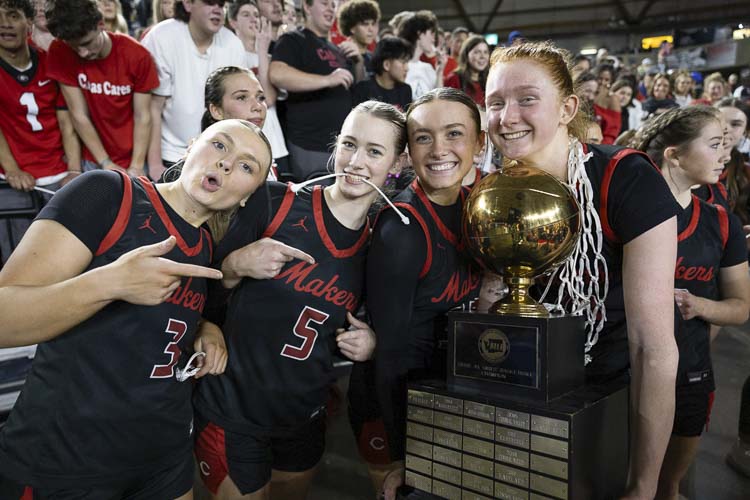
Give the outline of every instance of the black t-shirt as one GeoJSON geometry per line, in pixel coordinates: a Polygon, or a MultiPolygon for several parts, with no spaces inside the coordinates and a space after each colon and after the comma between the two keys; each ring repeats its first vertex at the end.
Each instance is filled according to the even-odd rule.
{"type": "Polygon", "coordinates": [[[412,100],[412,91],[410,85],[403,83],[396,83],[393,89],[386,89],[380,86],[374,78],[359,82],[355,85],[352,92],[353,96],[353,106],[371,99],[392,104],[405,113],[412,100]]]}
{"type": "Polygon", "coordinates": [[[326,402],[328,386],[333,382],[333,355],[336,350],[335,330],[346,325],[346,312],[356,313],[362,292],[369,225],[353,231],[340,224],[329,210],[321,186],[295,194],[284,184],[269,182],[269,189],[256,192],[244,208],[240,210],[219,247],[217,256],[221,261],[230,253],[262,237],[270,237],[312,255],[316,262],[312,264],[296,259],[287,263],[274,279],[257,280],[245,278],[233,289],[223,329],[229,354],[228,364],[224,375],[201,379],[195,399],[196,409],[204,416],[224,428],[238,432],[254,432],[285,433],[306,423],[326,402]]]}
{"type": "MultiPolygon", "coordinates": [[[[41,488],[84,488],[127,484],[137,478],[184,462],[192,451],[192,425],[191,384],[176,381],[175,368],[186,361],[182,353],[191,350],[206,295],[206,279],[184,278],[179,288],[164,302],[155,306],[143,306],[115,300],[85,321],[49,341],[40,344],[22,392],[0,436],[0,473],[21,483],[41,488]]],[[[93,258],[86,271],[107,265],[133,249],[162,241],[173,234],[178,243],[164,258],[179,262],[201,265],[210,264],[212,243],[206,229],[194,227],[171,210],[149,181],[133,180],[113,172],[102,171],[86,173],[61,189],[39,215],[39,219],[51,219],[63,225],[93,252],[93,258]]]]}
{"type": "MultiPolygon", "coordinates": [[[[694,295],[714,300],[721,300],[719,272],[723,268],[735,266],[747,260],[747,253],[744,234],[739,219],[719,206],[708,204],[693,194],[691,204],[678,214],[678,250],[675,274],[675,289],[686,289],[694,295]]],[[[714,382],[710,352],[709,324],[701,318],[686,320],[680,319],[675,326],[675,334],[680,354],[677,379],[677,384],[682,385],[690,383],[705,383],[707,392],[714,389],[714,382]]]]}
{"type": "MultiPolygon", "coordinates": [[[[290,92],[287,101],[287,122],[286,137],[293,144],[304,149],[316,151],[328,151],[331,143],[339,132],[344,120],[351,109],[351,92],[342,86],[331,88],[325,88],[310,92],[290,92]]],[[[338,68],[344,68],[351,72],[352,68],[343,53],[333,44],[325,38],[318,37],[311,31],[305,28],[282,35],[279,39],[273,53],[272,60],[283,62],[302,72],[320,75],[328,75],[338,68]]]]}
{"type": "Polygon", "coordinates": [[[396,204],[410,219],[410,225],[404,225],[393,210],[386,208],[380,215],[375,227],[367,264],[367,308],[378,339],[374,361],[378,400],[388,435],[389,449],[394,460],[403,459],[406,413],[406,384],[408,379],[445,376],[447,311],[454,309],[469,310],[473,301],[478,297],[480,277],[476,264],[464,253],[460,235],[460,224],[465,192],[454,205],[442,206],[432,203],[415,180],[410,187],[396,197],[396,204]]]}
{"type": "Polygon", "coordinates": [[[642,107],[643,111],[649,114],[655,113],[657,109],[667,109],[679,107],[679,106],[673,98],[657,99],[650,97],[645,101],[643,102],[642,107]]]}
{"type": "Polygon", "coordinates": [[[590,353],[593,359],[586,367],[587,377],[594,382],[627,376],[629,357],[622,278],[623,246],[637,237],[679,213],[682,209],[676,202],[660,172],[644,153],[613,146],[585,144],[584,148],[593,155],[584,165],[593,190],[593,202],[601,220],[604,242],[602,252],[608,268],[609,286],[606,302],[606,323],[590,353]]]}

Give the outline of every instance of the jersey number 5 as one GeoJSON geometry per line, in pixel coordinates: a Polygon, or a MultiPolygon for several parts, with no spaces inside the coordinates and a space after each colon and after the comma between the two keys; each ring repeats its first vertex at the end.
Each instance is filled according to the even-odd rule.
{"type": "Polygon", "coordinates": [[[154,365],[150,378],[169,378],[174,376],[174,368],[178,361],[181,353],[178,344],[187,331],[187,323],[170,318],[165,332],[172,335],[172,341],[167,344],[164,353],[170,355],[170,360],[168,364],[164,365],[154,365]]]}
{"type": "Polygon", "coordinates": [[[318,331],[310,326],[310,322],[322,325],[330,315],[310,307],[306,306],[299,316],[292,333],[304,340],[300,346],[296,346],[289,344],[285,344],[281,351],[280,355],[290,358],[302,361],[307,359],[311,353],[318,336],[318,331]]]}

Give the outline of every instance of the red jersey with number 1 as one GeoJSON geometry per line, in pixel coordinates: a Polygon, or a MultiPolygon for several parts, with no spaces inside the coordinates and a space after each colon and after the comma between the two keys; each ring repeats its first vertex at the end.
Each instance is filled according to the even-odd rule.
{"type": "MultiPolygon", "coordinates": [[[[59,107],[65,107],[57,84],[46,75],[47,53],[38,48],[30,47],[32,67],[22,72],[0,59],[0,128],[9,145],[12,155],[21,169],[37,178],[57,175],[67,169],[63,156],[62,137],[59,127],[56,112],[59,107]]],[[[5,172],[0,164],[0,171],[5,172]]]]}
{"type": "MultiPolygon", "coordinates": [[[[113,44],[110,52],[104,59],[88,60],[82,59],[66,44],[56,39],[49,48],[50,55],[49,76],[62,84],[80,88],[85,98],[91,120],[105,149],[112,161],[124,168],[129,168],[132,154],[134,114],[133,101],[135,93],[148,93],[159,85],[158,75],[154,61],[147,49],[129,36],[107,32],[113,44]]],[[[87,150],[84,158],[95,161],[87,150]]]]}

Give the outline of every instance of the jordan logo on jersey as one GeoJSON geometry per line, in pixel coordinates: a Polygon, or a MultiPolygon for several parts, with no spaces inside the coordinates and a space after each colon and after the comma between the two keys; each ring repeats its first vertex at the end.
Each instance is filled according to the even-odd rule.
{"type": "Polygon", "coordinates": [[[151,226],[151,220],[153,216],[153,214],[152,214],[147,217],[142,225],[138,228],[139,230],[143,229],[147,229],[151,231],[152,233],[156,234],[156,232],[151,226]]]}
{"type": "Polygon", "coordinates": [[[679,279],[689,281],[699,281],[708,282],[712,280],[714,276],[714,268],[712,267],[706,268],[702,266],[691,266],[689,267],[682,265],[684,257],[679,257],[676,263],[675,275],[675,279],[679,279]]]}
{"type": "Polygon", "coordinates": [[[306,222],[307,216],[302,217],[297,223],[293,224],[292,223],[292,227],[298,227],[302,228],[305,232],[308,232],[308,229],[306,227],[306,222]]]}
{"type": "Polygon", "coordinates": [[[298,292],[308,293],[316,297],[321,298],[335,305],[345,307],[348,311],[353,312],[356,310],[358,304],[357,295],[347,290],[341,289],[335,285],[340,277],[337,273],[327,282],[319,278],[309,279],[310,274],[318,267],[318,263],[312,264],[302,261],[295,265],[289,267],[274,278],[275,280],[286,279],[287,284],[294,282],[293,289],[298,292]]]}
{"type": "Polygon", "coordinates": [[[470,292],[478,287],[480,282],[480,278],[478,274],[473,273],[470,271],[466,279],[462,280],[459,271],[455,271],[451,277],[443,292],[436,298],[435,297],[431,298],[431,303],[448,302],[461,302],[470,292]]]}

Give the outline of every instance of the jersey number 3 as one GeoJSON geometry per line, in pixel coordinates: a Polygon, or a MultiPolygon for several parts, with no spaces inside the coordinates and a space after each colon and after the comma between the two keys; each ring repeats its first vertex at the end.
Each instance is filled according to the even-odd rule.
{"type": "Polygon", "coordinates": [[[286,343],[282,349],[280,354],[286,357],[302,361],[307,359],[310,355],[319,334],[317,330],[310,326],[310,323],[315,323],[321,325],[326,321],[329,315],[323,312],[310,307],[306,306],[298,318],[293,331],[294,335],[304,340],[300,346],[296,346],[286,343]]]}
{"type": "Polygon", "coordinates": [[[168,343],[163,352],[171,357],[168,364],[164,365],[154,365],[150,378],[169,378],[174,376],[174,368],[178,361],[181,353],[178,344],[187,331],[187,324],[182,321],[170,318],[166,329],[165,333],[172,335],[172,341],[168,343]]]}

